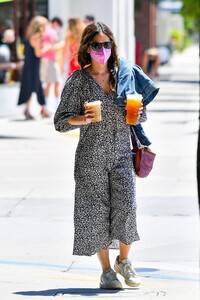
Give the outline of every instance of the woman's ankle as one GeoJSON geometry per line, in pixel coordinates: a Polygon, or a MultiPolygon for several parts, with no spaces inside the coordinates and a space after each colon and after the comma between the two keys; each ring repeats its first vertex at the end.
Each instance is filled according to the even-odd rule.
{"type": "Polygon", "coordinates": [[[110,269],[111,269],[111,266],[107,266],[109,267],[102,267],[102,273],[104,273],[110,269]]]}
{"type": "Polygon", "coordinates": [[[124,257],[123,255],[123,257],[119,255],[118,254],[117,259],[118,263],[121,263],[124,259],[128,259],[128,257],[124,257]]]}

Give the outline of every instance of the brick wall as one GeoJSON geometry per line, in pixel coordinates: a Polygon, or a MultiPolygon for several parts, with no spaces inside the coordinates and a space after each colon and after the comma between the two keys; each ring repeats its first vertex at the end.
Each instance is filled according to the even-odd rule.
{"type": "Polygon", "coordinates": [[[135,25],[136,47],[136,63],[140,65],[141,65],[142,57],[145,49],[156,46],[156,6],[154,2],[155,1],[147,0],[142,0],[141,2],[140,0],[140,5],[135,10],[135,25]]]}

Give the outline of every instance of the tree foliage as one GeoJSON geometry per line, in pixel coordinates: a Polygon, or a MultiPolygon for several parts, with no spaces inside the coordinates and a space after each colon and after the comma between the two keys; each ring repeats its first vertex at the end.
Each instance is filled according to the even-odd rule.
{"type": "Polygon", "coordinates": [[[182,9],[180,13],[181,13],[185,20],[186,27],[191,30],[195,31],[199,31],[200,29],[200,0],[181,0],[183,4],[182,9]]]}
{"type": "MultiPolygon", "coordinates": [[[[194,31],[200,31],[200,0],[171,0],[173,1],[181,1],[183,4],[180,14],[184,17],[186,28],[191,30],[194,31]]],[[[142,5],[142,2],[145,1],[149,1],[154,3],[157,4],[160,2],[166,1],[164,0],[135,0],[135,8],[136,12],[140,10],[142,5]]]]}
{"type": "Polygon", "coordinates": [[[182,0],[183,6],[181,12],[184,16],[196,19],[196,20],[199,19],[200,15],[200,4],[199,0],[182,0]]]}

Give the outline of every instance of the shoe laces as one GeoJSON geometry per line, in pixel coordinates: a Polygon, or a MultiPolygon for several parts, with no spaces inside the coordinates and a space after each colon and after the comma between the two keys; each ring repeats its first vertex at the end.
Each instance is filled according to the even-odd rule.
{"type": "Polygon", "coordinates": [[[109,272],[108,272],[105,274],[104,274],[107,279],[111,280],[115,280],[116,278],[116,274],[113,270],[109,270],[109,272]]]}
{"type": "Polygon", "coordinates": [[[130,264],[125,264],[124,267],[124,272],[127,276],[128,274],[129,279],[131,276],[135,276],[136,274],[134,270],[130,264]]]}

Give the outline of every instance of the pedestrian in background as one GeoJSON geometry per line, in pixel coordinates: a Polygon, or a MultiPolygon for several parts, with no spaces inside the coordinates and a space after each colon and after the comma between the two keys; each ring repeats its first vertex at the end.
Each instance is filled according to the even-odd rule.
{"type": "MultiPolygon", "coordinates": [[[[77,148],[75,162],[75,195],[74,224],[75,228],[73,254],[88,256],[97,254],[102,268],[102,274],[100,280],[100,288],[107,289],[122,289],[122,285],[116,275],[115,271],[124,277],[126,285],[133,287],[140,287],[140,278],[134,270],[128,257],[133,242],[139,240],[136,221],[136,208],[135,173],[133,169],[132,155],[130,145],[130,128],[126,123],[125,109],[116,105],[117,91],[117,75],[115,70],[121,66],[117,53],[117,47],[112,32],[105,24],[98,22],[87,26],[83,33],[78,53],[78,59],[81,69],[74,72],[67,80],[61,96],[61,101],[55,114],[54,121],[56,130],[63,132],[80,127],[80,138],[77,148]],[[94,112],[87,105],[96,100],[101,100],[102,121],[94,123],[94,112]],[[109,248],[119,249],[119,254],[116,259],[114,267],[115,272],[111,267],[109,256],[109,248]]],[[[131,69],[129,73],[125,71],[120,73],[125,86],[134,81],[131,69]],[[130,76],[130,82],[125,81],[130,76]]],[[[147,98],[157,89],[149,80],[147,98]]],[[[140,118],[144,117],[142,107],[139,111],[140,118]]]]}
{"type": "Polygon", "coordinates": [[[45,96],[40,79],[40,59],[43,53],[50,49],[50,46],[43,48],[42,45],[42,39],[45,29],[48,24],[48,20],[42,16],[35,16],[30,22],[27,29],[26,39],[25,46],[25,51],[24,55],[25,57],[24,61],[24,65],[22,73],[20,90],[18,102],[18,105],[25,104],[25,109],[24,114],[27,120],[31,120],[35,118],[31,114],[30,110],[31,106],[31,96],[34,91],[36,93],[38,102],[41,106],[41,117],[48,117],[50,116],[46,108],[45,96]]]}
{"type": "Polygon", "coordinates": [[[44,53],[41,57],[41,64],[40,71],[41,81],[45,84],[45,88],[44,88],[46,100],[48,99],[51,85],[53,84],[54,86],[54,95],[58,104],[58,98],[60,94],[60,85],[61,77],[60,68],[57,62],[57,50],[63,47],[63,45],[62,41],[59,41],[58,31],[62,26],[63,25],[62,20],[58,17],[54,17],[51,22],[47,27],[46,25],[45,31],[42,38],[42,44],[44,48],[49,46],[52,48],[51,49],[44,53]]]}
{"type": "Polygon", "coordinates": [[[84,19],[84,22],[86,26],[94,22],[95,22],[95,17],[92,15],[86,15],[84,19]]]}
{"type": "Polygon", "coordinates": [[[70,18],[68,21],[68,27],[66,32],[65,43],[63,50],[62,61],[62,73],[66,72],[65,71],[66,63],[67,65],[67,70],[68,68],[67,76],[71,75],[71,73],[75,70],[80,69],[80,67],[78,63],[78,55],[77,55],[81,37],[85,26],[84,22],[80,20],[82,19],[76,18],[70,18]]]}
{"type": "Polygon", "coordinates": [[[157,48],[153,47],[153,48],[146,49],[143,56],[142,67],[144,71],[150,78],[155,79],[158,77],[158,71],[160,64],[160,57],[159,52],[157,48]]]}
{"type": "MultiPolygon", "coordinates": [[[[12,46],[15,40],[15,33],[13,29],[11,28],[7,28],[2,32],[0,32],[0,63],[7,63],[11,61],[12,53],[12,46]]],[[[5,70],[0,70],[0,83],[4,83],[8,81],[9,77],[9,71],[5,70]]],[[[3,30],[3,25],[2,28],[3,30]]]]}

